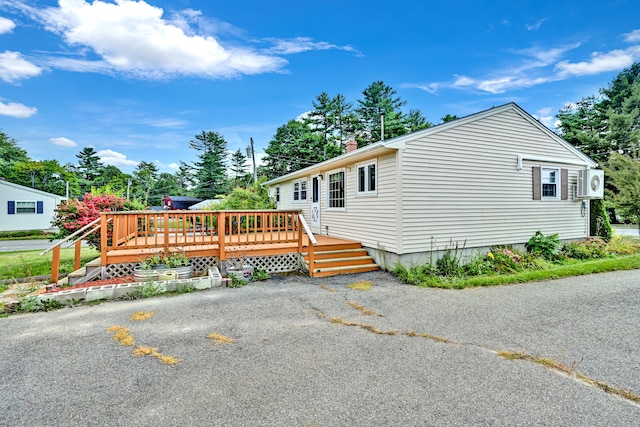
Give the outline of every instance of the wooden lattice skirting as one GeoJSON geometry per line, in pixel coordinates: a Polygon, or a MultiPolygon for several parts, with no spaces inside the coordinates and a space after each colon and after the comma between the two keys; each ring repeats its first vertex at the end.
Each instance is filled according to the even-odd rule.
{"type": "MultiPolygon", "coordinates": [[[[245,256],[244,259],[257,270],[263,270],[269,273],[282,273],[287,272],[300,271],[305,269],[305,265],[300,254],[296,253],[283,254],[270,256],[245,256]]],[[[102,279],[110,279],[133,275],[134,268],[140,264],[139,263],[125,263],[108,265],[102,269],[102,279]]],[[[205,271],[209,267],[217,266],[218,262],[217,257],[199,257],[195,258],[189,258],[189,263],[193,268],[194,271],[205,271]]]]}

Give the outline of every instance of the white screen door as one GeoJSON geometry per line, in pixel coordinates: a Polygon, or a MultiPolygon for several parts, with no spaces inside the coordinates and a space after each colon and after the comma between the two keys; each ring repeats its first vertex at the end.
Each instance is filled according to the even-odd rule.
{"type": "Polygon", "coordinates": [[[312,193],[311,216],[311,226],[319,228],[320,226],[320,186],[319,177],[313,177],[312,186],[312,193]]]}

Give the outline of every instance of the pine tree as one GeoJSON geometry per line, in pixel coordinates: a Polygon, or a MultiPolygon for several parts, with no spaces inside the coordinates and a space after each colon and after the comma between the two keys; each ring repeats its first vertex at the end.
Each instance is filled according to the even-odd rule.
{"type": "Polygon", "coordinates": [[[218,194],[226,194],[228,189],[226,171],[227,152],[226,147],[227,143],[221,134],[210,131],[207,132],[203,131],[199,134],[194,139],[189,142],[190,147],[198,151],[198,161],[194,162],[194,166],[196,181],[194,191],[196,196],[204,199],[213,198],[218,194]]]}
{"type": "Polygon", "coordinates": [[[241,178],[245,178],[247,173],[247,158],[239,148],[238,150],[232,153],[231,160],[231,164],[230,168],[234,176],[234,186],[237,187],[238,183],[241,178]]]}
{"type": "Polygon", "coordinates": [[[93,147],[85,147],[76,156],[78,159],[78,165],[76,169],[78,175],[81,194],[83,194],[91,191],[91,187],[97,184],[96,180],[101,175],[104,165],[101,161],[97,153],[93,147]]]}

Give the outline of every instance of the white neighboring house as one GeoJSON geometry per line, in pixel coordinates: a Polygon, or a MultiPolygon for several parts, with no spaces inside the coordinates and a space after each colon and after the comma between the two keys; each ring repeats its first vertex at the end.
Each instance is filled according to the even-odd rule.
{"type": "Polygon", "coordinates": [[[495,245],[523,245],[540,229],[545,235],[557,233],[562,240],[578,240],[589,235],[589,204],[585,199],[602,197],[603,177],[594,161],[548,129],[513,102],[443,124],[357,149],[347,150],[346,154],[266,182],[271,196],[276,200],[279,209],[301,209],[313,232],[360,241],[377,263],[388,268],[397,260],[408,264],[428,261],[430,256],[457,245],[471,255],[495,245]]]}
{"type": "Polygon", "coordinates": [[[0,180],[0,231],[43,230],[53,230],[52,223],[55,218],[55,210],[60,203],[67,199],[65,197],[49,193],[28,187],[0,180]]]}

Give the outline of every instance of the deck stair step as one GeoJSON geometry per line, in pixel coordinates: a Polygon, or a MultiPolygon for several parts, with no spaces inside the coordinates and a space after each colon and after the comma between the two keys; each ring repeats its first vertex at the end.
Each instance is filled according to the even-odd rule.
{"type": "Polygon", "coordinates": [[[66,281],[64,284],[74,285],[79,284],[85,283],[95,279],[100,275],[102,270],[100,264],[100,258],[97,258],[89,262],[79,269],[71,273],[64,279],[58,282],[58,286],[62,284],[61,281],[66,281]]]}
{"type": "MultiPolygon", "coordinates": [[[[331,276],[342,274],[351,274],[378,270],[379,266],[375,264],[372,257],[367,254],[366,250],[362,247],[360,243],[354,243],[347,246],[335,247],[317,246],[314,251],[314,265],[311,273],[313,277],[331,276]]],[[[309,267],[309,252],[302,254],[308,269],[309,267]]]]}
{"type": "MultiPolygon", "coordinates": [[[[343,258],[349,257],[368,256],[365,249],[361,248],[354,249],[329,250],[327,251],[323,250],[314,252],[314,259],[317,261],[323,259],[327,259],[345,257],[343,258]]],[[[303,252],[302,255],[308,260],[308,252],[303,252]]]]}

